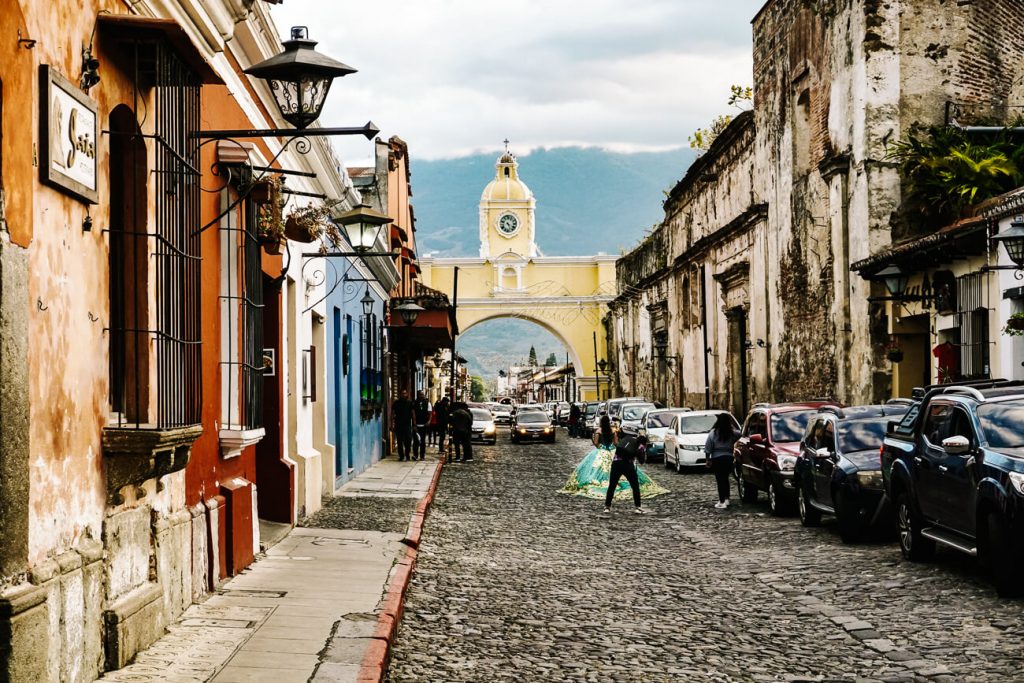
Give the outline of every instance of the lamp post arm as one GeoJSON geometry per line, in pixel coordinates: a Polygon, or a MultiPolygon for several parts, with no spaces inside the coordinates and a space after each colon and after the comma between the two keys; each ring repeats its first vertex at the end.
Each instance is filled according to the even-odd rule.
{"type": "Polygon", "coordinates": [[[259,138],[278,137],[282,138],[363,135],[370,141],[380,133],[379,128],[369,121],[367,124],[361,127],[338,127],[294,129],[245,129],[223,130],[200,130],[191,132],[189,136],[193,138],[218,140],[232,138],[259,138]]]}

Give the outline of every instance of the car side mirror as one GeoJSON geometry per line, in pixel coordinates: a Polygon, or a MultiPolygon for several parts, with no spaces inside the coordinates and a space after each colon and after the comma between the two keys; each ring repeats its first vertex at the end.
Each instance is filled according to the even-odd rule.
{"type": "Polygon", "coordinates": [[[756,444],[760,444],[764,442],[764,437],[760,434],[752,434],[749,438],[749,442],[756,444]]]}
{"type": "Polygon", "coordinates": [[[958,435],[946,438],[941,443],[942,448],[948,453],[952,455],[960,455],[968,453],[970,449],[970,441],[965,436],[958,435]]]}
{"type": "Polygon", "coordinates": [[[895,433],[896,428],[899,423],[895,420],[887,421],[886,434],[891,435],[895,433]]]}

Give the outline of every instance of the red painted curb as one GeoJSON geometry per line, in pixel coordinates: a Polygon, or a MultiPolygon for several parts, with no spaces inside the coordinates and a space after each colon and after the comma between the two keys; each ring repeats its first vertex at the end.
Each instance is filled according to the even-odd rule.
{"type": "Polygon", "coordinates": [[[363,658],[357,678],[357,683],[381,683],[388,668],[392,644],[403,613],[406,594],[415,568],[421,534],[427,511],[433,500],[445,461],[442,459],[438,464],[427,492],[419,502],[415,511],[411,517],[406,537],[401,541],[409,546],[405,551],[405,556],[396,563],[386,589],[376,627],[368,649],[363,658]]]}

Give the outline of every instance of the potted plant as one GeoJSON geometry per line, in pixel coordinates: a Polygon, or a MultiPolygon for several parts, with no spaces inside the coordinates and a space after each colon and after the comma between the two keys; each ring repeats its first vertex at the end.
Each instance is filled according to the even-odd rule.
{"type": "Polygon", "coordinates": [[[279,254],[281,243],[285,233],[285,222],[283,218],[283,195],[282,191],[283,181],[278,175],[262,181],[266,184],[268,201],[257,204],[257,233],[261,244],[269,254],[279,254]]]}
{"type": "Polygon", "coordinates": [[[1015,312],[1009,317],[1003,330],[1003,334],[1010,336],[1024,336],[1024,312],[1015,312]]]}
{"type": "Polygon", "coordinates": [[[322,237],[333,225],[329,219],[333,208],[338,202],[334,200],[329,200],[321,204],[295,208],[289,214],[285,223],[285,236],[289,239],[299,242],[310,243],[322,237]]]}
{"type": "Polygon", "coordinates": [[[904,357],[904,352],[900,349],[896,339],[891,339],[887,349],[887,353],[886,353],[888,360],[894,363],[898,363],[902,361],[904,357]]]}

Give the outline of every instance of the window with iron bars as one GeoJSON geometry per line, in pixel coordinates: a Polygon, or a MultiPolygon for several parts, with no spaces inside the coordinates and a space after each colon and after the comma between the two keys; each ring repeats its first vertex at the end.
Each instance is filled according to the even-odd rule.
{"type": "Polygon", "coordinates": [[[147,40],[131,44],[135,64],[134,106],[120,105],[109,116],[110,149],[109,302],[109,380],[110,426],[133,429],[170,429],[199,424],[201,402],[200,347],[200,242],[197,230],[200,218],[200,173],[189,161],[197,144],[188,135],[200,126],[200,80],[165,41],[147,40]],[[149,109],[152,132],[142,130],[137,113],[149,109]]]}
{"type": "Polygon", "coordinates": [[[985,307],[984,288],[986,280],[984,273],[974,273],[957,278],[957,301],[958,305],[957,320],[959,331],[960,357],[960,374],[963,379],[984,379],[990,377],[990,355],[989,310],[985,307]]]}
{"type": "Polygon", "coordinates": [[[361,355],[360,392],[361,404],[364,410],[379,409],[383,402],[383,380],[381,346],[381,338],[383,327],[382,323],[378,323],[377,315],[372,313],[367,316],[363,316],[361,326],[363,341],[361,355]]]}
{"type": "Polygon", "coordinates": [[[262,427],[262,392],[264,375],[262,354],[263,342],[263,300],[261,252],[257,229],[258,212],[255,204],[248,197],[239,203],[235,189],[224,189],[221,194],[223,216],[220,223],[220,349],[221,429],[246,430],[262,427]]]}

